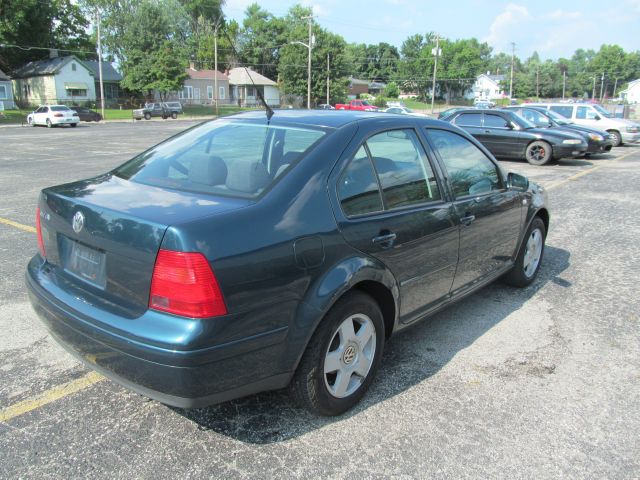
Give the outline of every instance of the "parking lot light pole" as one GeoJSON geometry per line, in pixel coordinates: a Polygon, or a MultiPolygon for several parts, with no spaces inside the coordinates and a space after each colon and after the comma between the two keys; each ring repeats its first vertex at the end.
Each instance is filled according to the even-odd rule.
{"type": "Polygon", "coordinates": [[[289,44],[300,44],[308,49],[308,64],[307,95],[307,109],[311,109],[311,56],[312,46],[315,39],[311,31],[311,19],[314,17],[304,17],[304,19],[309,19],[309,44],[299,41],[293,41],[289,44]]]}
{"type": "Polygon", "coordinates": [[[438,57],[441,53],[439,46],[439,34],[435,34],[436,46],[432,51],[432,53],[435,57],[433,76],[432,83],[432,93],[431,112],[433,115],[434,111],[435,95],[436,81],[437,69],[438,57]]]}
{"type": "Polygon", "coordinates": [[[103,80],[102,61],[101,34],[100,31],[101,15],[99,10],[96,11],[97,21],[97,37],[98,59],[99,81],[100,92],[101,106],[101,110],[102,120],[106,119],[105,118],[105,113],[104,90],[103,80]]]}

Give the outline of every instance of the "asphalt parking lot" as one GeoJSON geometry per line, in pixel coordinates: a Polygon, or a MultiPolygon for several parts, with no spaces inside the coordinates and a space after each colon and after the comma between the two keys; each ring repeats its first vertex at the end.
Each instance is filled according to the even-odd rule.
{"type": "Polygon", "coordinates": [[[502,162],[507,169],[524,174],[548,188],[553,216],[541,272],[535,283],[522,291],[496,283],[419,325],[392,338],[385,351],[382,368],[364,401],[354,410],[338,418],[318,418],[294,406],[283,392],[270,392],[200,410],[173,409],[130,392],[80,366],[49,337],[31,309],[23,283],[24,266],[38,248],[33,227],[37,196],[40,188],[101,173],[195,122],[170,121],[79,125],[78,129],[0,128],[0,478],[420,478],[640,478],[640,303],[637,284],[640,261],[637,245],[640,234],[640,145],[617,148],[610,154],[536,167],[520,162],[502,162]]]}

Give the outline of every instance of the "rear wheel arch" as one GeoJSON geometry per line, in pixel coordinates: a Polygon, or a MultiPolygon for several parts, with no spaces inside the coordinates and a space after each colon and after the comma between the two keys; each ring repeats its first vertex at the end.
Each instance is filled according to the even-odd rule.
{"type": "Polygon", "coordinates": [[[378,305],[383,315],[385,330],[385,336],[388,340],[394,329],[397,310],[396,302],[390,289],[382,283],[376,281],[366,280],[355,285],[349,290],[343,294],[343,296],[352,291],[360,291],[370,296],[378,305]]]}

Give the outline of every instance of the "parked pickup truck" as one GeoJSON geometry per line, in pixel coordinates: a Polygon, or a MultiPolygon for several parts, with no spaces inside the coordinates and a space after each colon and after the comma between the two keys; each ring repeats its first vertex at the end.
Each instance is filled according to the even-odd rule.
{"type": "Polygon", "coordinates": [[[378,107],[370,104],[366,101],[362,100],[352,100],[347,104],[336,104],[335,109],[340,110],[350,110],[371,111],[377,111],[378,107]]]}
{"type": "Polygon", "coordinates": [[[153,117],[161,117],[166,120],[169,117],[173,118],[177,118],[178,112],[173,109],[169,107],[164,103],[146,103],[144,108],[133,110],[133,116],[137,121],[143,118],[147,120],[151,119],[153,117]]]}

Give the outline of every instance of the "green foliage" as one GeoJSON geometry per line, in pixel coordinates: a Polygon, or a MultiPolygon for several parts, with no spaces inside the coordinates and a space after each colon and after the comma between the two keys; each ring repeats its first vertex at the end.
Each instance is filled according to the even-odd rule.
{"type": "MultiPolygon", "coordinates": [[[[94,57],[95,46],[86,30],[89,24],[89,20],[76,2],[71,0],[51,0],[44,2],[40,0],[1,0],[0,5],[0,43],[11,45],[43,47],[65,50],[74,50],[73,54],[81,58],[94,57]]],[[[0,48],[0,67],[8,73],[30,61],[48,58],[49,54],[47,50],[34,49],[28,50],[12,47],[0,48]]],[[[69,54],[62,50],[61,55],[69,54]]]]}
{"type": "Polygon", "coordinates": [[[399,94],[400,94],[400,90],[398,86],[395,82],[389,82],[384,90],[384,95],[387,97],[394,98],[398,98],[399,94]]]}
{"type": "Polygon", "coordinates": [[[387,106],[387,102],[389,99],[381,95],[378,95],[373,101],[373,105],[374,105],[380,108],[386,108],[387,106]]]}

